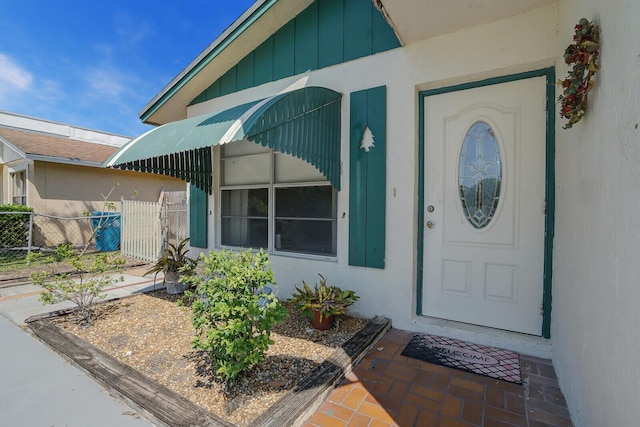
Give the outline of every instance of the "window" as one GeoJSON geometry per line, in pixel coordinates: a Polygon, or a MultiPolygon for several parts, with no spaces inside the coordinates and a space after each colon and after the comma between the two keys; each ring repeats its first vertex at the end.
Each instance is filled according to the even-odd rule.
{"type": "Polygon", "coordinates": [[[257,188],[253,189],[222,190],[222,244],[233,246],[256,247],[268,248],[268,188],[257,188]]]}
{"type": "Polygon", "coordinates": [[[458,179],[461,203],[466,217],[470,224],[477,229],[481,229],[487,226],[495,214],[499,202],[502,178],[502,171],[500,149],[494,132],[490,125],[483,121],[478,121],[473,124],[467,132],[462,143],[461,152],[459,160],[459,172],[458,179]]]}
{"type": "Polygon", "coordinates": [[[19,205],[27,205],[26,194],[26,171],[25,170],[17,172],[11,173],[12,189],[12,203],[19,205]]]}
{"type": "Polygon", "coordinates": [[[335,242],[336,230],[336,208],[335,193],[331,186],[311,186],[307,187],[276,187],[275,192],[275,246],[276,250],[332,255],[336,254],[335,242]]]}
{"type": "Polygon", "coordinates": [[[316,255],[335,256],[337,251],[337,193],[322,174],[312,166],[301,160],[247,141],[240,141],[221,147],[221,243],[226,246],[264,248],[272,252],[290,252],[316,255]]]}

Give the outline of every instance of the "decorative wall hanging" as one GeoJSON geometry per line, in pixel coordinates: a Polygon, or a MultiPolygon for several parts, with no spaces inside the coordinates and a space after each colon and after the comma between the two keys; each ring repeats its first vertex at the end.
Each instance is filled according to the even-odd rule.
{"type": "Polygon", "coordinates": [[[565,49],[564,58],[566,64],[572,66],[565,80],[559,80],[558,84],[562,86],[563,92],[558,98],[561,104],[560,116],[568,120],[563,128],[568,129],[581,120],[585,113],[588,100],[588,95],[595,83],[592,79],[598,70],[599,44],[600,27],[592,21],[582,18],[576,26],[572,44],[565,49]]]}
{"type": "Polygon", "coordinates": [[[371,149],[375,147],[375,139],[372,132],[371,131],[368,126],[366,126],[361,140],[359,148],[365,150],[365,152],[369,152],[371,149]]]}

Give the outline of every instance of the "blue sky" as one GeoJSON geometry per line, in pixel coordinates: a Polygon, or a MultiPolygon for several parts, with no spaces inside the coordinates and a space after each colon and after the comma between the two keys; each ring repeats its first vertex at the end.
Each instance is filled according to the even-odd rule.
{"type": "Polygon", "coordinates": [[[251,5],[254,0],[193,0],[181,1],[149,0],[61,0],[53,1],[31,0],[1,0],[0,8],[0,110],[128,136],[136,136],[151,128],[140,121],[137,114],[151,99],[251,5]]]}

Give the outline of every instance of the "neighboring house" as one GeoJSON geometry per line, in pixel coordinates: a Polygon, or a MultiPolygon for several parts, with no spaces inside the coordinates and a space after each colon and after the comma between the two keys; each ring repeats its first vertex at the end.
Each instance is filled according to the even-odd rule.
{"type": "Polygon", "coordinates": [[[130,142],[108,161],[107,165],[176,176],[191,183],[191,230],[193,246],[210,250],[225,247],[263,247],[269,252],[282,297],[303,280],[314,282],[318,273],[362,296],[353,309],[362,314],[389,316],[395,327],[456,337],[552,358],[577,426],[635,425],[640,387],[640,337],[639,234],[638,161],[640,157],[640,79],[638,75],[640,42],[636,29],[640,3],[634,0],[609,3],[592,0],[479,0],[474,2],[381,0],[259,0],[142,109],[141,120],[160,127],[130,142]],[[585,118],[572,129],[564,130],[557,114],[558,79],[567,74],[563,54],[580,18],[596,19],[602,28],[601,66],[585,118]]]}
{"type": "MultiPolygon", "coordinates": [[[[107,199],[118,207],[121,197],[130,198],[135,195],[135,200],[157,201],[163,188],[167,191],[184,191],[185,183],[175,178],[151,175],[133,171],[111,170],[101,167],[104,161],[131,138],[77,127],[0,111],[0,204],[14,203],[29,206],[37,213],[61,217],[81,217],[84,212],[102,211],[105,207],[103,195],[107,195],[115,183],[119,184],[107,199]]],[[[80,235],[67,229],[68,236],[80,235]]],[[[64,228],[78,226],[66,222],[64,228]]]]}

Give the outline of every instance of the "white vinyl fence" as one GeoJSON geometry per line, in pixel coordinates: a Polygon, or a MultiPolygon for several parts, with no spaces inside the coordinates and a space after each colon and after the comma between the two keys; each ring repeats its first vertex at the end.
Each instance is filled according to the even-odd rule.
{"type": "Polygon", "coordinates": [[[121,253],[122,255],[147,261],[153,261],[157,260],[162,252],[162,235],[161,216],[162,204],[155,202],[150,202],[130,200],[122,200],[122,206],[121,229],[121,253]]]}
{"type": "Polygon", "coordinates": [[[148,202],[122,199],[121,242],[121,255],[152,262],[157,260],[164,250],[167,243],[176,244],[188,236],[188,213],[186,197],[180,197],[184,192],[174,192],[180,194],[165,193],[166,197],[162,197],[163,202],[148,202]]]}

